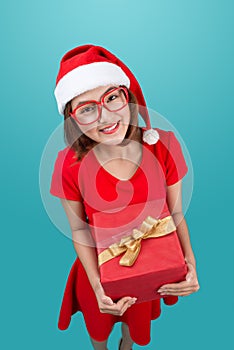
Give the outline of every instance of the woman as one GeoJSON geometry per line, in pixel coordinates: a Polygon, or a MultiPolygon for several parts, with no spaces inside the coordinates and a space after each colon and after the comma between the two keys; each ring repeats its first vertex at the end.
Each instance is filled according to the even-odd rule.
{"type": "Polygon", "coordinates": [[[60,114],[64,114],[65,124],[65,137],[68,147],[59,152],[55,165],[51,187],[51,194],[60,197],[71,227],[73,243],[78,256],[71,270],[66,287],[60,314],[59,329],[66,329],[70,322],[71,315],[78,311],[82,311],[94,349],[107,349],[108,336],[116,322],[122,322],[122,336],[119,346],[120,350],[130,350],[134,342],[145,346],[150,340],[150,321],[160,316],[160,303],[159,298],[149,302],[137,303],[135,297],[127,295],[115,302],[106,294],[100,281],[97,255],[91,229],[94,225],[93,219],[96,213],[149,201],[160,198],[160,209],[167,210],[173,217],[188,269],[185,281],[162,286],[157,292],[164,298],[164,302],[169,305],[176,303],[179,296],[189,295],[199,289],[196,272],[195,260],[189,238],[187,226],[182,212],[181,193],[181,179],[188,171],[178,142],[173,133],[151,128],[149,117],[141,89],[136,79],[129,69],[116,57],[104,48],[92,45],[85,45],[72,50],[63,57],[57,79],[55,93],[60,114]],[[146,128],[138,128],[138,109],[146,124],[146,128]],[[156,159],[156,163],[150,161],[148,153],[156,159]],[[160,180],[155,176],[160,167],[160,180]],[[150,177],[148,168],[155,178],[150,177]]]}

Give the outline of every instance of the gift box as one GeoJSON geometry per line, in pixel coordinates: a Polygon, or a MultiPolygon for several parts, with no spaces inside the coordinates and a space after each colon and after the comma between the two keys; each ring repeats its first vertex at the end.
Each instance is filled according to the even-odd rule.
{"type": "Polygon", "coordinates": [[[96,243],[99,265],[101,282],[106,294],[115,301],[125,296],[137,297],[137,303],[152,300],[162,297],[157,291],[164,284],[179,282],[185,279],[187,268],[176,230],[173,220],[168,211],[164,211],[158,218],[159,204],[152,200],[151,202],[132,205],[126,208],[107,212],[98,212],[93,215],[93,235],[96,243]]]}

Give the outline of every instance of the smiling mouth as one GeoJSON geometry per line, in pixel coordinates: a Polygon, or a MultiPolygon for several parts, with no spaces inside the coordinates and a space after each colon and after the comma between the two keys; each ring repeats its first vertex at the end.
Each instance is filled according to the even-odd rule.
{"type": "Polygon", "coordinates": [[[119,121],[105,128],[98,130],[103,133],[108,134],[115,132],[119,127],[119,123],[120,123],[119,121]]]}

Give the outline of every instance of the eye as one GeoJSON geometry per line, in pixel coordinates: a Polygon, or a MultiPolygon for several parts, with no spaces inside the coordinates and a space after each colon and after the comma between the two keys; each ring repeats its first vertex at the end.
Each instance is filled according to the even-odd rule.
{"type": "Polygon", "coordinates": [[[111,94],[109,97],[108,95],[107,103],[110,102],[111,102],[120,97],[119,94],[120,93],[115,93],[111,94]]]}
{"type": "Polygon", "coordinates": [[[81,113],[85,113],[89,112],[93,110],[93,107],[86,107],[82,109],[81,108],[81,113]]]}
{"type": "Polygon", "coordinates": [[[95,105],[88,105],[84,107],[82,107],[77,110],[78,114],[86,114],[91,113],[95,111],[96,107],[95,105]]]}

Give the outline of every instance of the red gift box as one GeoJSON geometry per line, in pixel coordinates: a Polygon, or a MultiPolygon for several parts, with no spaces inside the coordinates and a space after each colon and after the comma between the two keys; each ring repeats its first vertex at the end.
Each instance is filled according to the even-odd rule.
{"type": "MultiPolygon", "coordinates": [[[[138,302],[150,301],[162,297],[157,291],[159,287],[165,284],[179,282],[185,279],[187,268],[176,230],[161,237],[142,239],[140,252],[135,262],[132,266],[124,266],[120,265],[120,261],[124,253],[105,262],[100,267],[100,274],[101,282],[105,291],[106,295],[110,296],[114,301],[126,296],[136,297],[138,302]]],[[[115,243],[120,242],[123,237],[130,236],[134,229],[139,229],[145,218],[149,216],[158,218],[156,214],[159,209],[158,201],[153,201],[148,203],[131,205],[121,210],[116,210],[108,212],[98,212],[93,215],[94,226],[93,233],[99,255],[110,246],[115,243]]],[[[165,212],[159,216],[162,219],[168,216],[169,212],[165,212]]]]}

